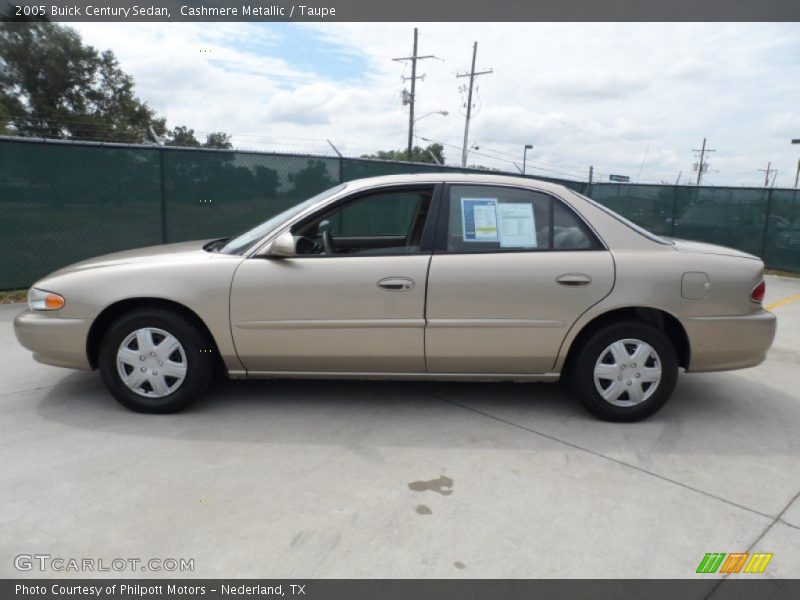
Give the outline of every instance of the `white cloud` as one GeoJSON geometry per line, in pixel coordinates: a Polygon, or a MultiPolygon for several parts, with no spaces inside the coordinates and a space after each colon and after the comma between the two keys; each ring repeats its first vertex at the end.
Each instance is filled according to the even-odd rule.
{"type": "Polygon", "coordinates": [[[666,75],[676,80],[693,81],[697,81],[714,75],[715,67],[713,62],[702,56],[689,56],[681,59],[668,66],[666,71],[666,75]]]}
{"type": "MultiPolygon", "coordinates": [[[[487,156],[471,155],[471,161],[513,170],[512,161],[521,162],[523,144],[534,144],[527,163],[545,175],[557,170],[579,177],[593,164],[597,172],[637,175],[647,151],[641,181],[675,180],[679,172],[688,175],[703,136],[715,150],[708,182],[758,185],[768,159],[779,169],[777,185],[791,185],[799,149],[788,141],[800,135],[797,105],[800,92],[800,24],[774,24],[458,23],[420,24],[420,54],[434,54],[441,59],[420,61],[417,115],[447,109],[449,117],[428,116],[415,125],[419,136],[445,143],[448,161],[458,161],[463,134],[464,79],[454,77],[469,66],[473,41],[479,41],[477,66],[495,72],[478,78],[471,138],[487,156]]],[[[174,124],[186,124],[200,132],[219,130],[233,132],[235,145],[304,152],[330,152],[328,137],[349,155],[405,146],[408,109],[400,104],[404,64],[390,60],[410,54],[412,24],[362,23],[297,24],[280,28],[249,23],[219,24],[75,24],[86,40],[97,47],[114,49],[124,69],[135,76],[138,94],[174,124]],[[339,77],[336,65],[352,65],[354,60],[367,66],[357,79],[339,77]],[[281,46],[312,50],[325,41],[326,64],[318,63],[315,52],[281,53],[281,46]]]]}

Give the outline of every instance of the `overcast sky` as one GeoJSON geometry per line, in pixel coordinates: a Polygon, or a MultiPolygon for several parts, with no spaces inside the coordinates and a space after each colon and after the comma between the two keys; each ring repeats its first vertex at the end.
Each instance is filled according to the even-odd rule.
{"type": "MultiPolygon", "coordinates": [[[[615,172],[643,182],[688,181],[703,137],[714,150],[705,182],[718,185],[763,185],[767,163],[778,169],[775,186],[792,187],[800,153],[800,145],[790,146],[791,138],[800,138],[800,24],[615,24],[510,24],[420,24],[419,54],[439,57],[419,62],[416,115],[445,109],[449,116],[431,115],[417,122],[416,135],[444,144],[447,163],[460,164],[466,96],[458,90],[468,81],[454,76],[469,69],[473,41],[479,42],[477,68],[495,72],[478,78],[470,142],[479,146],[468,162],[512,170],[521,163],[524,143],[535,146],[528,154],[529,173],[585,179],[591,164],[602,179],[615,172]]],[[[344,24],[216,23],[184,24],[95,23],[74,25],[90,45],[115,51],[123,69],[135,77],[137,94],[173,125],[186,124],[202,136],[209,131],[230,131],[235,147],[331,154],[328,137],[348,156],[406,147],[408,108],[401,105],[402,77],[410,75],[410,66],[390,59],[410,55],[414,24],[344,24]]]]}

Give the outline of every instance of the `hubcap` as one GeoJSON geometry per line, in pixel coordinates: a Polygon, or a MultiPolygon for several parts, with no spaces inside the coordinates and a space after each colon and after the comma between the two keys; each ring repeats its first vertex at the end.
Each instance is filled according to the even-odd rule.
{"type": "Polygon", "coordinates": [[[662,367],[659,355],[649,344],[637,339],[623,339],[613,343],[601,352],[594,369],[594,383],[599,394],[610,404],[620,407],[629,407],[642,403],[651,397],[658,387],[662,374],[662,367]]]}
{"type": "Polygon", "coordinates": [[[117,355],[117,367],[120,377],[125,385],[137,394],[150,398],[161,398],[177,390],[184,381],[187,370],[186,355],[182,346],[176,338],[164,330],[150,327],[136,330],[127,336],[120,345],[117,355]]]}

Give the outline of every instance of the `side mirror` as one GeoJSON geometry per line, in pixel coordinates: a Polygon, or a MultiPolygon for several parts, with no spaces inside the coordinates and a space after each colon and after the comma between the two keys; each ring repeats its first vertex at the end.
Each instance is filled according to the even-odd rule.
{"type": "Polygon", "coordinates": [[[291,232],[287,230],[282,233],[276,238],[272,240],[264,250],[263,255],[277,257],[292,257],[296,255],[296,245],[295,240],[291,232]]]}

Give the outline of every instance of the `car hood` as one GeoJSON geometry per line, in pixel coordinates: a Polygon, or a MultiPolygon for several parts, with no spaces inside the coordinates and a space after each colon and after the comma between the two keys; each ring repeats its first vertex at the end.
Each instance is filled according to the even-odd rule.
{"type": "Polygon", "coordinates": [[[200,240],[147,247],[117,252],[96,257],[69,265],[49,275],[51,276],[60,275],[92,269],[120,266],[126,264],[150,264],[169,261],[173,262],[184,258],[188,259],[199,253],[205,253],[203,246],[212,240],[200,240]]]}
{"type": "Polygon", "coordinates": [[[704,254],[708,254],[737,257],[756,260],[760,260],[758,257],[740,250],[708,243],[676,239],[675,238],[673,247],[680,252],[686,252],[704,254]]]}

